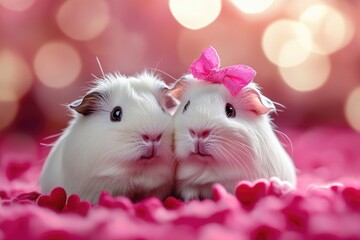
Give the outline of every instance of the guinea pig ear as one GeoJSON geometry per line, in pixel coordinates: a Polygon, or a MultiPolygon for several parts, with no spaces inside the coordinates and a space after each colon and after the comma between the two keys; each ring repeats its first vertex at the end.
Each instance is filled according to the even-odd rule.
{"type": "Polygon", "coordinates": [[[170,86],[170,89],[169,94],[174,98],[180,100],[182,98],[183,94],[184,93],[186,88],[187,82],[185,78],[180,78],[174,83],[170,86]]]}
{"type": "Polygon", "coordinates": [[[165,87],[161,90],[161,97],[160,104],[162,108],[172,116],[173,116],[177,108],[180,103],[180,101],[179,101],[170,94],[171,90],[169,86],[165,87]]]}
{"type": "Polygon", "coordinates": [[[169,114],[173,116],[181,102],[180,101],[181,98],[185,89],[185,84],[186,86],[185,80],[182,78],[178,80],[163,91],[163,95],[165,99],[164,102],[165,107],[169,113],[169,114]]]}
{"type": "Polygon", "coordinates": [[[85,116],[90,114],[96,111],[99,105],[99,102],[104,98],[102,94],[98,92],[92,92],[87,94],[83,97],[84,98],[75,101],[69,105],[70,108],[81,114],[85,116]]]}
{"type": "Polygon", "coordinates": [[[247,99],[246,104],[246,110],[247,110],[256,114],[257,115],[263,115],[275,110],[276,109],[274,104],[271,100],[264,96],[259,92],[255,90],[251,89],[247,94],[246,99],[247,99]]]}

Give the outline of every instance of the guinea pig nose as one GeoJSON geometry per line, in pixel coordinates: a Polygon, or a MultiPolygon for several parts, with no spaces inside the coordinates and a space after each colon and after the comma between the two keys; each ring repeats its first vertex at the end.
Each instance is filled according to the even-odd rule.
{"type": "Polygon", "coordinates": [[[209,136],[210,132],[210,130],[208,129],[207,129],[203,130],[203,131],[199,133],[199,137],[201,138],[205,138],[209,136]]]}
{"type": "Polygon", "coordinates": [[[201,131],[196,131],[192,129],[189,129],[189,130],[191,137],[195,138],[196,137],[200,138],[204,138],[208,137],[210,133],[210,129],[205,129],[201,131]]]}
{"type": "Polygon", "coordinates": [[[145,142],[159,142],[161,140],[162,134],[162,133],[158,134],[152,134],[154,135],[146,134],[142,134],[142,137],[145,142]]]}
{"type": "Polygon", "coordinates": [[[143,140],[147,142],[148,140],[149,142],[150,138],[148,135],[144,134],[142,136],[143,140]]]}
{"type": "Polygon", "coordinates": [[[162,136],[161,132],[155,139],[155,141],[159,142],[162,136]]]}

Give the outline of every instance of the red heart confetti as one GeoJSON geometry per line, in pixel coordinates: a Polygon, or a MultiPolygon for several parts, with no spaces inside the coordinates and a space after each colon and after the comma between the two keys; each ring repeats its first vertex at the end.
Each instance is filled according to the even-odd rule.
{"type": "Polygon", "coordinates": [[[172,209],[173,210],[178,209],[184,205],[184,204],[185,203],[180,200],[174,197],[170,196],[165,199],[163,205],[164,203],[164,207],[170,210],[172,209]]]}
{"type": "Polygon", "coordinates": [[[236,196],[242,205],[247,209],[251,209],[254,207],[258,200],[265,196],[268,188],[268,186],[264,181],[260,181],[254,184],[254,185],[248,182],[242,182],[237,186],[236,191],[236,196]]]}
{"type": "Polygon", "coordinates": [[[342,191],[342,195],[344,199],[348,206],[350,206],[352,209],[360,211],[360,189],[358,189],[351,187],[347,187],[342,191]]]}
{"type": "Polygon", "coordinates": [[[54,188],[51,192],[50,195],[42,195],[38,198],[37,203],[39,206],[48,208],[53,210],[57,212],[61,212],[63,209],[65,205],[66,201],[66,193],[64,189],[60,187],[56,187],[58,188],[54,188]]]}
{"type": "Polygon", "coordinates": [[[74,194],[70,195],[67,201],[66,205],[63,210],[65,212],[69,212],[76,213],[80,215],[85,216],[87,215],[89,210],[90,210],[91,204],[90,202],[85,201],[81,201],[80,197],[78,196],[79,195],[74,194]]]}
{"type": "Polygon", "coordinates": [[[133,205],[131,201],[127,198],[123,197],[117,197],[115,198],[113,197],[108,193],[104,191],[100,194],[99,201],[98,205],[101,206],[112,209],[122,209],[126,211],[134,210],[133,209],[133,205]]]}

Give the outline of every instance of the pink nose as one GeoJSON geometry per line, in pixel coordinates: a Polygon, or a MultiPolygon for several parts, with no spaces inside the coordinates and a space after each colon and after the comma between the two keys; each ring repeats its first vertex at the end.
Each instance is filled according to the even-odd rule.
{"type": "Polygon", "coordinates": [[[145,142],[159,142],[162,136],[162,133],[158,134],[143,134],[142,137],[145,142]]]}
{"type": "Polygon", "coordinates": [[[205,129],[201,131],[196,131],[192,129],[189,129],[189,130],[191,137],[196,138],[194,137],[200,138],[204,138],[208,137],[210,133],[210,129],[205,129]]]}

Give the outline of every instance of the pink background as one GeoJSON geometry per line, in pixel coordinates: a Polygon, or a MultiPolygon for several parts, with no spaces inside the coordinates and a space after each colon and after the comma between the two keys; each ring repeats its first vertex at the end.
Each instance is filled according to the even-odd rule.
{"type": "MultiPolygon", "coordinates": [[[[263,92],[270,98],[287,107],[275,119],[277,125],[291,127],[307,127],[326,124],[341,126],[349,126],[344,110],[346,102],[352,90],[360,86],[360,53],[359,14],[360,4],[356,1],[310,1],[302,6],[294,1],[274,1],[272,5],[260,14],[245,14],[230,1],[222,1],[221,12],[212,23],[198,30],[187,29],[176,20],[170,10],[169,1],[75,1],[72,5],[65,1],[51,1],[39,0],[15,1],[14,5],[19,9],[22,5],[18,2],[29,3],[22,11],[9,9],[14,7],[6,0],[1,0],[0,5],[0,76],[1,96],[8,89],[14,89],[15,96],[0,98],[1,115],[0,120],[0,133],[22,132],[31,136],[42,137],[59,132],[69,119],[66,108],[62,105],[79,98],[93,78],[92,74],[102,76],[96,61],[98,56],[105,72],[119,71],[124,74],[132,75],[147,68],[156,68],[176,78],[187,72],[189,65],[207,46],[212,45],[216,48],[224,65],[245,64],[254,68],[258,73],[255,81],[263,87],[263,92]],[[265,31],[270,24],[280,19],[298,20],[302,12],[317,4],[324,4],[336,10],[349,21],[347,25],[351,30],[350,38],[344,46],[326,56],[330,63],[330,71],[325,83],[315,90],[302,92],[294,89],[287,85],[279,73],[279,68],[266,57],[261,43],[265,31]],[[49,87],[40,80],[45,73],[44,79],[62,87],[49,87]],[[55,47],[47,51],[40,51],[46,45],[55,43],[55,47]],[[7,68],[11,83],[3,79],[7,68]],[[64,44],[67,51],[63,51],[64,44]]],[[[164,74],[159,73],[168,83],[174,80],[164,74]]],[[[332,41],[325,36],[319,43],[332,41]]]]}

